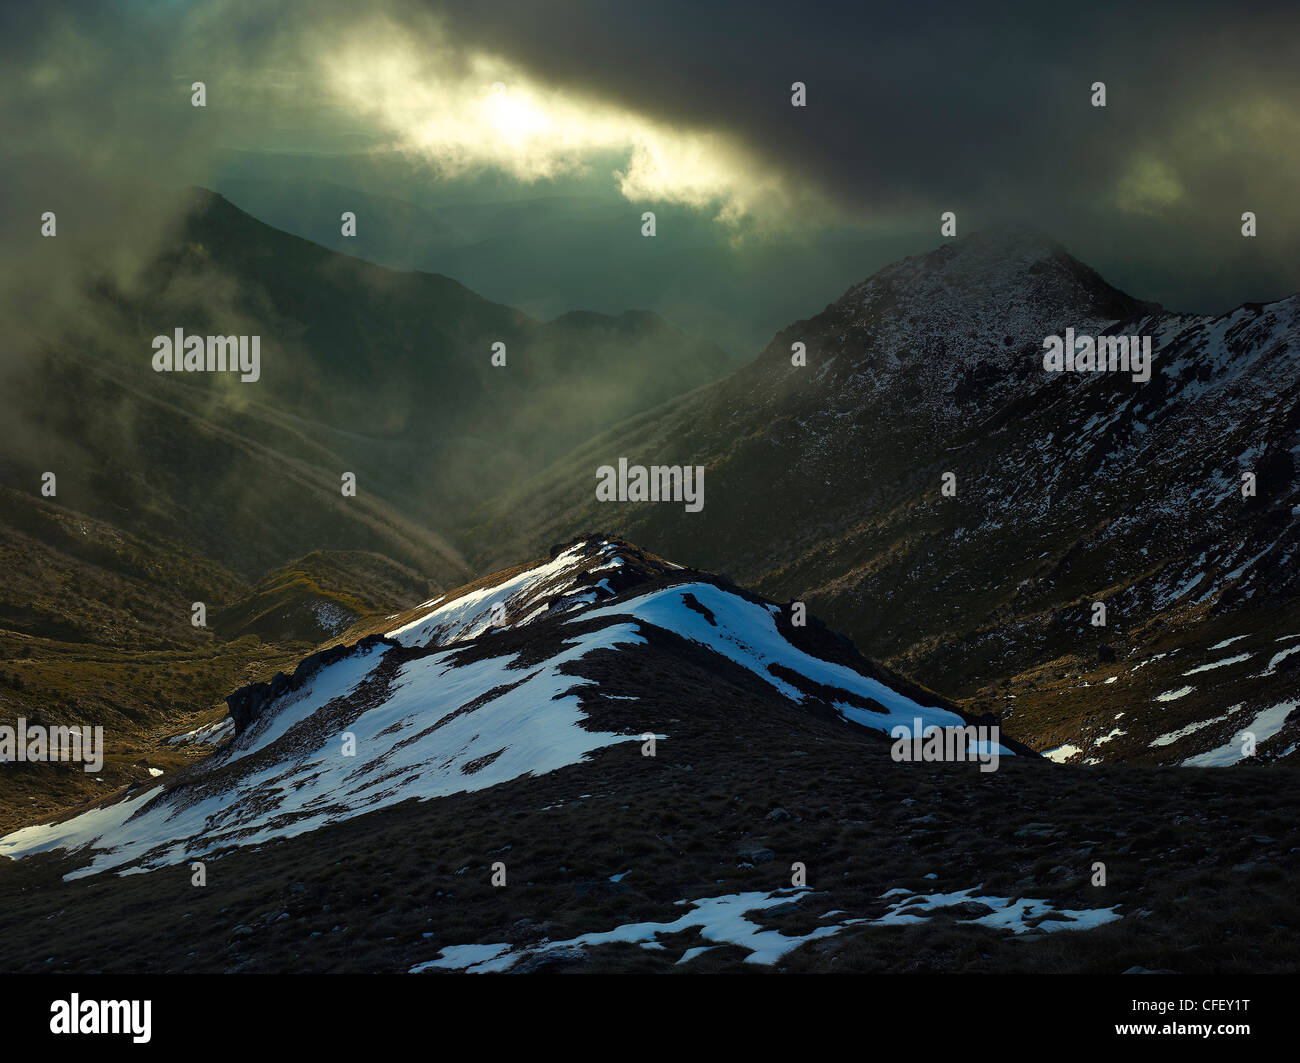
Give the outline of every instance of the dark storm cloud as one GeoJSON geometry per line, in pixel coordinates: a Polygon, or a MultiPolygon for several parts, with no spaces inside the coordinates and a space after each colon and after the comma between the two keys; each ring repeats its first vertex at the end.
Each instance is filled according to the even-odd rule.
{"type": "Polygon", "coordinates": [[[1126,281],[1174,304],[1215,309],[1248,298],[1279,297],[1300,287],[1295,253],[1300,227],[1293,182],[1300,162],[1300,9],[1293,4],[1188,3],[1055,5],[706,3],[676,0],[645,6],[574,0],[561,4],[447,2],[417,6],[443,13],[455,39],[512,57],[547,81],[674,122],[732,131],[771,167],[821,191],[850,216],[872,221],[912,212],[958,211],[966,230],[999,220],[1027,220],[1087,253],[1110,261],[1126,281]],[[1244,209],[1261,216],[1260,237],[1245,242],[1238,231],[1244,209]],[[808,108],[789,107],[789,85],[798,79],[808,85],[808,108]],[[1089,101],[1093,81],[1106,82],[1107,107],[1094,109],[1089,101]]]}
{"type": "Polygon", "coordinates": [[[1255,7],[1185,3],[1056,5],[703,3],[672,0],[649,7],[591,2],[482,4],[468,0],[419,5],[448,15],[455,38],[515,57],[548,81],[595,93],[664,119],[734,130],[777,166],[799,171],[854,204],[997,189],[1007,201],[1093,190],[1099,177],[1119,172],[1124,149],[1142,146],[1194,106],[1227,105],[1247,88],[1258,89],[1296,106],[1300,99],[1300,65],[1296,61],[1300,11],[1281,5],[1255,7]],[[789,84],[796,79],[808,83],[810,104],[803,113],[789,107],[789,84]],[[1110,106],[1100,114],[1088,105],[1092,81],[1107,82],[1110,106]]]}

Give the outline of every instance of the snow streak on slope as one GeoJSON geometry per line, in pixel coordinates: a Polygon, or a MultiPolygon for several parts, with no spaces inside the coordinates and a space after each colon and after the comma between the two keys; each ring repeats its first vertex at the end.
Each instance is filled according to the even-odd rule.
{"type": "MultiPolygon", "coordinates": [[[[882,683],[852,669],[817,658],[794,647],[779,631],[773,618],[781,612],[778,606],[756,604],[708,583],[679,584],[635,599],[580,614],[568,623],[599,618],[629,616],[701,644],[758,675],[792,700],[802,702],[807,695],[794,681],[783,678],[777,668],[796,673],[801,678],[842,693],[845,699],[831,702],[844,717],[863,726],[887,732],[898,724],[912,728],[918,718],[923,727],[962,727],[967,722],[957,714],[934,706],[924,706],[882,683]],[[868,701],[872,708],[854,702],[868,701]]],[[[999,745],[1000,755],[1013,755],[1011,751],[999,745]]]]}

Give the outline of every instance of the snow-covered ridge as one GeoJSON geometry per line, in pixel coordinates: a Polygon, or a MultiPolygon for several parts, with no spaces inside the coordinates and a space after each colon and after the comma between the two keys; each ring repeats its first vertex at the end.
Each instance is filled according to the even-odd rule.
{"type": "Polygon", "coordinates": [[[579,763],[600,749],[640,741],[639,696],[620,693],[617,729],[593,727],[583,706],[603,700],[600,682],[582,675],[582,661],[595,651],[634,653],[651,638],[681,638],[755,674],[794,708],[818,698],[849,721],[886,733],[896,723],[961,727],[966,721],[955,712],[911,695],[860,669],[816,655],[815,641],[799,647],[778,624],[781,608],[652,557],[621,541],[589,537],[556,553],[552,558],[419,606],[394,629],[312,655],[294,673],[231,695],[232,718],[183,736],[193,742],[236,734],[188,773],[64,821],[27,827],[0,840],[0,856],[20,857],[52,849],[85,850],[90,859],[72,878],[103,871],[140,872],[243,846],[294,836],[413,798],[427,800],[547,773],[579,763]]]}
{"type": "Polygon", "coordinates": [[[552,560],[523,570],[497,583],[467,591],[448,601],[443,597],[416,609],[417,615],[385,634],[406,646],[448,645],[478,637],[494,626],[517,625],[529,622],[549,613],[571,611],[613,593],[611,589],[596,586],[577,591],[577,578],[588,569],[604,567],[619,559],[619,543],[605,539],[579,541],[560,552],[552,560]],[[494,615],[502,618],[494,625],[494,615]]]}

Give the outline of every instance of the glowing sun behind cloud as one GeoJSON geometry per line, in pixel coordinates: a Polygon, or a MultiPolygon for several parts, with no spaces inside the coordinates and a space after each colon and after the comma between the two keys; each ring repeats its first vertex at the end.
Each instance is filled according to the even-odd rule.
{"type": "Polygon", "coordinates": [[[595,173],[612,158],[623,160],[608,176],[623,196],[639,205],[672,204],[714,211],[718,220],[734,227],[761,228],[780,227],[819,211],[820,205],[809,191],[792,188],[782,175],[769,171],[735,139],[721,132],[677,128],[603,100],[581,97],[542,84],[508,61],[479,52],[465,53],[441,36],[417,50],[383,22],[327,53],[321,64],[321,77],[338,104],[357,114],[387,138],[387,145],[417,156],[441,174],[452,178],[480,170],[496,170],[524,182],[595,173]]]}

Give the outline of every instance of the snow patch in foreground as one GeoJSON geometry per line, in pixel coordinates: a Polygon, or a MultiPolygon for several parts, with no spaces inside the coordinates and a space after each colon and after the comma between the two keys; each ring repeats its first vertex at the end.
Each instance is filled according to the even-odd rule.
{"type": "Polygon", "coordinates": [[[992,908],[990,913],[956,921],[965,925],[979,925],[1020,934],[1031,931],[1086,930],[1120,919],[1114,908],[1077,910],[1057,909],[1047,900],[977,895],[978,887],[947,894],[914,894],[905,889],[893,889],[882,895],[881,900],[897,897],[879,919],[853,918],[818,927],[806,934],[790,935],[769,929],[747,916],[780,906],[812,890],[807,887],[777,890],[771,893],[750,892],[674,902],[693,909],[673,921],[635,923],[559,941],[546,941],[530,948],[516,948],[506,943],[448,946],[435,959],[412,966],[408,973],[442,970],[482,973],[506,971],[526,958],[558,950],[621,943],[664,949],[657,937],[694,929],[711,945],[688,948],[676,962],[680,964],[713,947],[730,944],[750,951],[745,963],[771,965],[805,943],[837,934],[853,926],[901,926],[927,922],[930,916],[953,906],[972,902],[992,908]]]}
{"type": "Polygon", "coordinates": [[[957,922],[1008,930],[1018,935],[1034,929],[1049,932],[1068,929],[1089,929],[1120,919],[1116,905],[1109,908],[1076,910],[1057,909],[1047,900],[1027,898],[1005,898],[977,895],[978,886],[967,890],[944,894],[912,894],[904,889],[890,890],[884,897],[903,895],[882,918],[870,921],[871,925],[909,925],[926,921],[914,912],[935,912],[964,903],[976,903],[992,908],[993,912],[957,922]]]}
{"type": "MultiPolygon", "coordinates": [[[[677,905],[691,905],[693,910],[672,921],[627,924],[609,931],[588,933],[571,939],[545,943],[539,947],[518,950],[513,956],[509,966],[528,956],[559,949],[592,946],[617,942],[641,945],[658,944],[657,935],[674,933],[695,928],[703,938],[718,944],[732,944],[751,950],[745,962],[771,964],[805,942],[838,933],[847,923],[820,927],[805,935],[786,935],[774,930],[765,930],[758,924],[746,918],[747,914],[783,905],[809,889],[805,888],[777,890],[772,893],[748,892],[689,901],[676,901],[677,905]]],[[[452,962],[466,946],[454,946],[442,951],[437,959],[413,966],[409,973],[451,968],[480,974],[483,969],[476,965],[459,965],[452,962]]],[[[494,949],[511,946],[479,946],[494,949]]],[[[492,969],[503,970],[505,964],[492,969]]]]}

